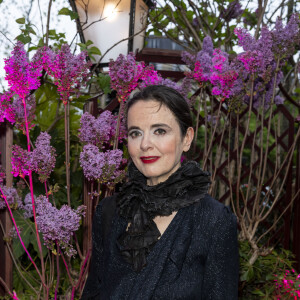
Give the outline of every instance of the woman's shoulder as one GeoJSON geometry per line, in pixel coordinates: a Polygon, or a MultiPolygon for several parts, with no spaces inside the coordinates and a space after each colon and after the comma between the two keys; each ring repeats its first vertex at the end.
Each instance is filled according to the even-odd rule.
{"type": "Polygon", "coordinates": [[[221,221],[222,223],[225,222],[231,222],[236,223],[236,217],[232,212],[231,208],[230,207],[225,205],[211,196],[207,194],[200,200],[200,201],[196,203],[194,207],[194,211],[195,221],[202,222],[203,220],[206,225],[209,221],[209,224],[213,225],[221,221]]]}

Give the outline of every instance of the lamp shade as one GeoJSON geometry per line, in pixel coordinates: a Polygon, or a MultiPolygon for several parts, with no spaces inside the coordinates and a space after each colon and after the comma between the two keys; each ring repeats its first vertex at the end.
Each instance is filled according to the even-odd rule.
{"type": "MultiPolygon", "coordinates": [[[[147,20],[148,7],[143,0],[76,0],[75,2],[85,40],[91,40],[95,46],[99,48],[102,55],[106,55],[102,58],[101,63],[108,63],[110,59],[116,59],[121,54],[125,55],[132,51],[134,52],[138,49],[142,49],[144,45],[145,28],[147,20]],[[141,32],[130,39],[128,38],[139,32],[141,32]],[[117,43],[122,40],[125,40],[120,43],[113,47],[117,43]],[[112,46],[113,48],[105,54],[112,46]]],[[[95,56],[97,61],[100,57],[95,56]]]]}

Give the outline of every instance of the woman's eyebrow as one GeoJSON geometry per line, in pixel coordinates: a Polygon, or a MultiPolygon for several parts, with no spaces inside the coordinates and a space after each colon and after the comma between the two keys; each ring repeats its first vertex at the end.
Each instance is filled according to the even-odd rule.
{"type": "Polygon", "coordinates": [[[170,129],[172,128],[168,125],[164,123],[159,123],[151,125],[151,128],[164,127],[166,127],[170,129]]]}
{"type": "MultiPolygon", "coordinates": [[[[159,123],[151,125],[151,129],[159,127],[165,127],[170,129],[172,128],[168,125],[164,123],[159,123]]],[[[128,132],[135,129],[136,130],[141,130],[140,127],[136,126],[131,126],[128,128],[128,132]]]]}

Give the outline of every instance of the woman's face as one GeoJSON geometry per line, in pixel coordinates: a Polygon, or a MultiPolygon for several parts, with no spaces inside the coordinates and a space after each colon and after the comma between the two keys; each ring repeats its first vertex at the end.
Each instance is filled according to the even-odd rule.
{"type": "Polygon", "coordinates": [[[128,124],[128,147],[129,153],[137,169],[146,176],[148,185],[155,185],[166,180],[168,177],[180,167],[181,156],[183,151],[188,151],[194,135],[193,127],[188,128],[186,136],[182,138],[179,125],[172,112],[163,104],[160,108],[160,103],[154,100],[148,101],[139,100],[130,107],[127,120],[128,124]]]}

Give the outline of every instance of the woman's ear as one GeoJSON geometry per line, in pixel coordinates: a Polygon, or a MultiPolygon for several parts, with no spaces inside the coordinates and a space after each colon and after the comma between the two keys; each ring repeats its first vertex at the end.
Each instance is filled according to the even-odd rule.
{"type": "Polygon", "coordinates": [[[186,134],[183,141],[183,151],[186,152],[189,150],[193,140],[194,136],[194,129],[191,127],[190,126],[187,130],[186,134]]]}

